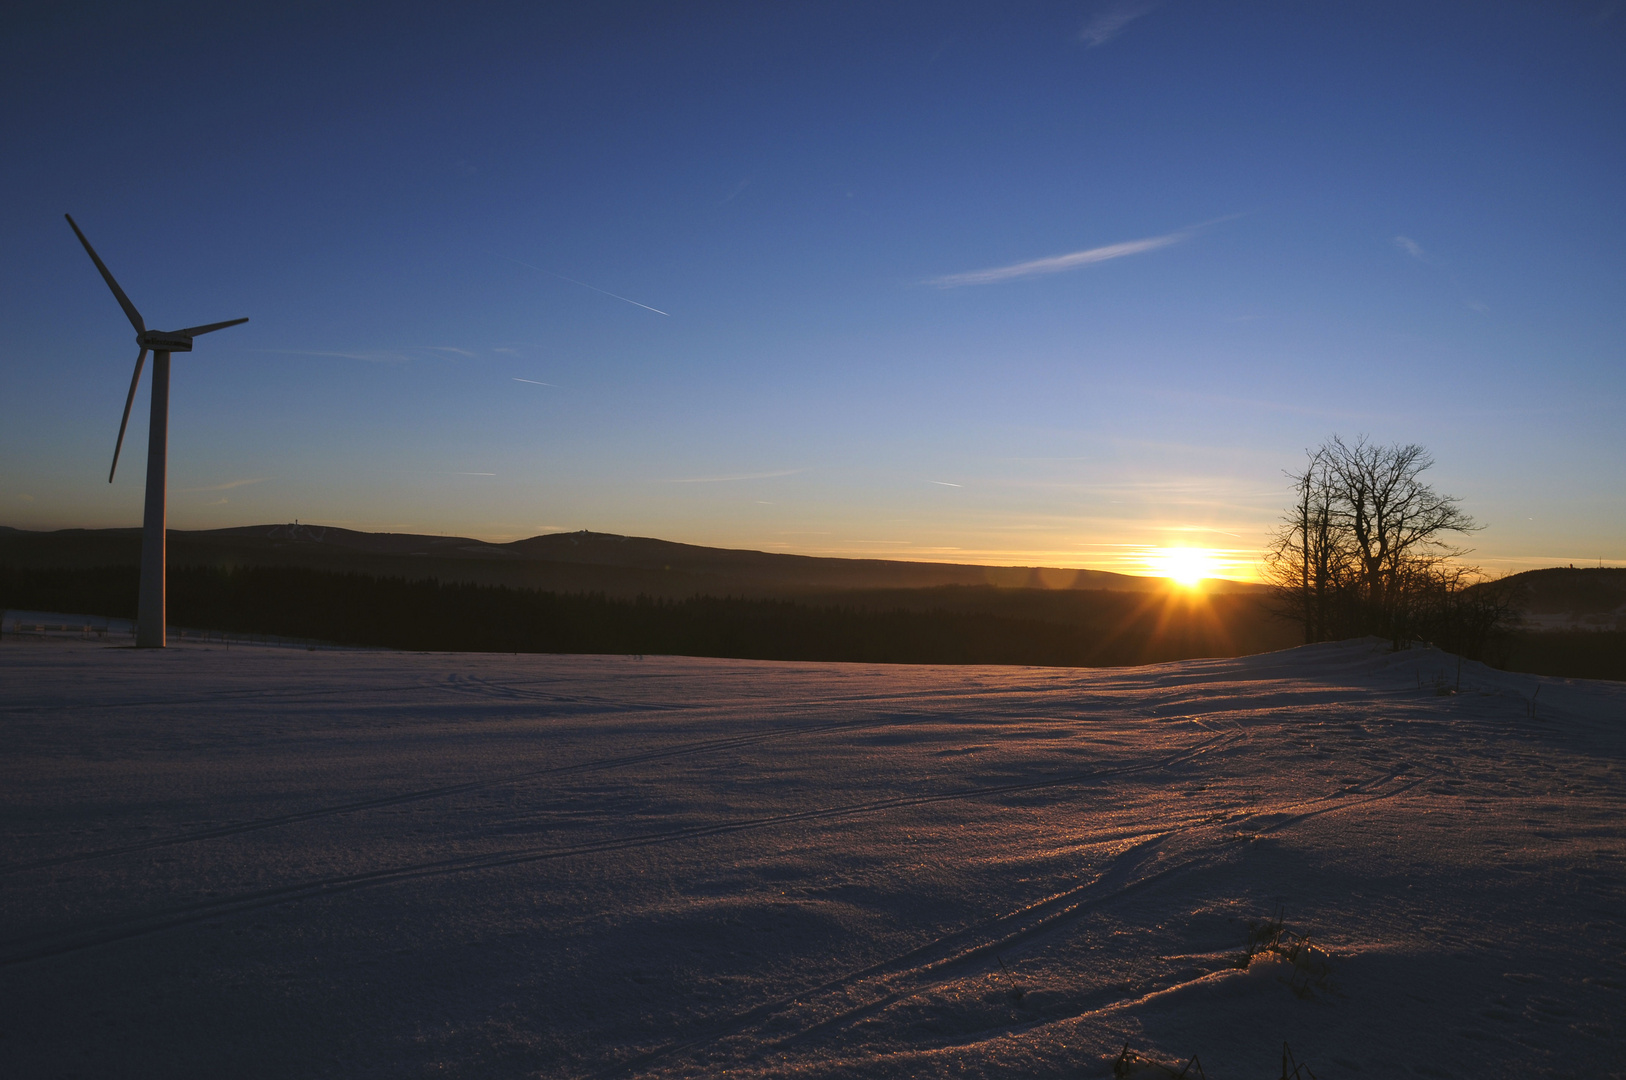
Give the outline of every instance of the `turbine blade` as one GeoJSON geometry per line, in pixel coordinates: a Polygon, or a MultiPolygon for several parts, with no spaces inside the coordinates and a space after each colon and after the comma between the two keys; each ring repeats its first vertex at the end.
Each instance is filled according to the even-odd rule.
{"type": "Polygon", "coordinates": [[[122,290],[105,265],[70,215],[64,214],[67,220],[113,293],[132,324],[139,333],[143,333],[146,329],[140,314],[122,290]]]}
{"type": "Polygon", "coordinates": [[[142,347],[138,357],[124,410],[109,476],[109,483],[112,483],[134,399],[148,350],[142,347]]]}
{"type": "Polygon", "coordinates": [[[250,320],[246,317],[197,327],[187,328],[176,332],[177,333],[193,337],[225,328],[245,323],[250,320]]]}

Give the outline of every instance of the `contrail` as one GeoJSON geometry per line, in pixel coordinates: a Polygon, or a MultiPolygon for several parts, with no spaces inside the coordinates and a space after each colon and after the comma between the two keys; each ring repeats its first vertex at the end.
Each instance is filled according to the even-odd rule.
{"type": "Polygon", "coordinates": [[[556,384],[518,377],[513,377],[513,381],[521,381],[519,382],[543,386],[555,387],[556,384]]]}
{"type": "Polygon", "coordinates": [[[611,297],[655,313],[670,317],[669,313],[620,295],[608,291],[538,266],[505,256],[497,256],[517,264],[611,297]]]}
{"type": "Polygon", "coordinates": [[[978,285],[1065,271],[1086,265],[1144,253],[1182,242],[1208,227],[1244,216],[1240,214],[1230,214],[1168,234],[1112,244],[1011,265],[948,275],[932,279],[928,283],[945,289],[968,285],[978,285]]]}
{"type": "Polygon", "coordinates": [[[1019,278],[1061,272],[1092,263],[1101,262],[1151,251],[1177,243],[1187,238],[1191,232],[1186,231],[1103,246],[996,268],[953,274],[933,279],[930,283],[946,289],[966,285],[986,284],[1019,278]]]}

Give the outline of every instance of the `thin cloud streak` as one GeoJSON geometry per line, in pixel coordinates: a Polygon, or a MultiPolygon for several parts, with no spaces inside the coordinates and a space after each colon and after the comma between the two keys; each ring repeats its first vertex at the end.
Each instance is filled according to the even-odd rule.
{"type": "Polygon", "coordinates": [[[1080,32],[1080,40],[1086,42],[1086,48],[1095,48],[1114,38],[1130,23],[1150,13],[1160,5],[1154,0],[1138,0],[1138,2],[1121,3],[1105,9],[1096,15],[1080,32]]]}
{"type": "Polygon", "coordinates": [[[714,483],[773,478],[795,475],[807,470],[797,469],[761,473],[670,479],[662,482],[687,484],[696,483],[714,483]]]}
{"type": "Polygon", "coordinates": [[[514,381],[535,385],[553,387],[557,386],[557,384],[519,377],[512,377],[514,381]]]}
{"type": "Polygon", "coordinates": [[[931,484],[955,488],[962,488],[963,484],[961,484],[931,480],[926,481],[931,484]]]}
{"type": "MultiPolygon", "coordinates": [[[[1412,238],[1402,235],[1396,235],[1392,241],[1399,250],[1414,259],[1426,265],[1435,266],[1438,262],[1432,257],[1412,238]]],[[[1449,274],[1449,279],[1464,306],[1473,311],[1483,314],[1489,311],[1488,305],[1472,295],[1455,274],[1449,274]]]]}
{"type": "Polygon", "coordinates": [[[191,493],[225,491],[262,482],[269,477],[258,477],[231,481],[219,484],[207,486],[176,489],[177,493],[191,493]]]}
{"type": "Polygon", "coordinates": [[[497,256],[525,267],[571,283],[664,316],[670,317],[670,313],[608,291],[586,283],[520,260],[505,256],[497,256]]]}
{"type": "Polygon", "coordinates": [[[944,289],[991,283],[1068,271],[1083,266],[1144,253],[1170,246],[1188,238],[1191,231],[1182,231],[1161,236],[1129,241],[1005,266],[949,275],[934,279],[929,283],[944,289]]]}
{"type": "Polygon", "coordinates": [[[406,364],[411,362],[411,358],[399,352],[376,351],[372,352],[348,352],[280,349],[263,349],[256,351],[279,355],[288,355],[355,360],[374,363],[406,364]]]}

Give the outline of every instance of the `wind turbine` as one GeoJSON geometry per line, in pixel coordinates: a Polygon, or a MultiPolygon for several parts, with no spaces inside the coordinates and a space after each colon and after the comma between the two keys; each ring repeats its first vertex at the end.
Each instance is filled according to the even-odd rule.
{"type": "Polygon", "coordinates": [[[136,643],[138,647],[163,648],[166,643],[166,486],[168,405],[171,352],[192,352],[194,337],[249,321],[247,317],[173,331],[148,330],[142,318],[70,215],[64,215],[135,329],[140,349],[124,410],[109,476],[112,482],[133,402],[148,351],[153,353],[154,368],[151,392],[148,453],[136,643]]]}

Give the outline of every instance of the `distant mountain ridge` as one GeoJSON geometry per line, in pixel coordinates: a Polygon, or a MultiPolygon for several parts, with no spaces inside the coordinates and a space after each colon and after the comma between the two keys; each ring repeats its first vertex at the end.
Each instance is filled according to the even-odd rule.
{"type": "Polygon", "coordinates": [[[1626,568],[1584,567],[1568,566],[1527,571],[1503,579],[1525,628],[1536,630],[1595,630],[1626,631],[1626,568]]]}
{"type": "MultiPolygon", "coordinates": [[[[170,561],[178,565],[288,565],[418,579],[431,578],[568,592],[601,592],[613,596],[685,597],[697,594],[793,597],[828,591],[932,588],[955,585],[1062,590],[1162,591],[1170,586],[1168,580],[1093,570],[824,557],[706,547],[650,538],[590,532],[544,534],[500,545],[465,537],[363,532],[336,527],[295,523],[169,533],[170,561]]],[[[140,529],[29,531],[0,526],[0,562],[29,567],[133,564],[139,555],[140,529]]],[[[1216,579],[1205,585],[1210,591],[1258,592],[1263,586],[1216,579]]]]}

